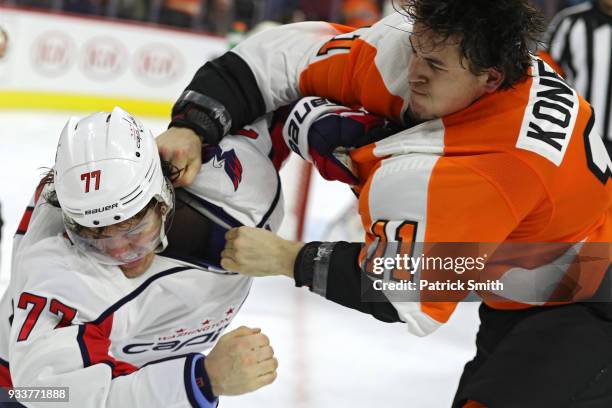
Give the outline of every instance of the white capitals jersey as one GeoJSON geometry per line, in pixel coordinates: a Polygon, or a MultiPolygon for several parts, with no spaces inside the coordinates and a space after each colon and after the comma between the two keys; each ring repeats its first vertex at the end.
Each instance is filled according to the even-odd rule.
{"type": "MultiPolygon", "coordinates": [[[[11,282],[0,304],[0,385],[4,387],[69,387],[69,401],[55,404],[64,407],[177,407],[208,406],[195,387],[193,371],[200,352],[210,349],[237,313],[249,292],[252,279],[211,266],[206,267],[206,258],[193,263],[157,255],[149,269],[140,278],[127,279],[118,267],[102,265],[77,250],[64,235],[60,210],[48,204],[40,197],[27,213],[16,237],[11,282]]],[[[213,148],[212,159],[205,160],[200,174],[190,193],[198,202],[215,209],[217,218],[234,220],[244,225],[264,225],[275,231],[282,217],[282,199],[276,169],[267,158],[272,148],[265,119],[251,127],[251,137],[229,137],[213,148]]],[[[53,403],[26,403],[25,405],[51,407],[53,403]]]]}

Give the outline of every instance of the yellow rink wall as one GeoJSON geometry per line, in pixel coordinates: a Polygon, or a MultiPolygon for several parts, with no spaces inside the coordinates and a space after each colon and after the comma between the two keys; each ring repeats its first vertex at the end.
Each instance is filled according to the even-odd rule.
{"type": "Polygon", "coordinates": [[[28,91],[0,91],[0,109],[31,110],[42,110],[79,111],[83,112],[106,111],[110,111],[116,106],[120,106],[125,110],[137,116],[148,116],[162,118],[170,118],[172,102],[166,101],[156,101],[123,97],[95,96],[70,94],[54,93],[48,93],[28,91]]]}
{"type": "Polygon", "coordinates": [[[0,25],[9,35],[9,45],[5,57],[0,60],[0,109],[54,110],[90,112],[111,110],[116,105],[136,115],[169,118],[172,104],[187,85],[199,67],[227,50],[227,43],[223,38],[141,24],[35,11],[0,5],[0,25]]]}

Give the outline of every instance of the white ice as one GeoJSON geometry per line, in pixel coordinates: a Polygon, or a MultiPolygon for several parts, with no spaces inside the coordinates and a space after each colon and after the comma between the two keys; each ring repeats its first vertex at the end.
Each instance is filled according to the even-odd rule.
{"type": "MultiPolygon", "coordinates": [[[[418,338],[408,333],[402,324],[387,324],[355,311],[337,305],[304,290],[295,288],[287,278],[264,278],[256,281],[250,296],[232,326],[245,325],[261,328],[270,338],[280,364],[277,381],[266,388],[243,396],[222,398],[221,407],[302,408],[370,408],[374,407],[431,408],[449,407],[463,366],[473,355],[475,334],[477,327],[477,303],[460,304],[450,322],[429,337],[418,338]]],[[[17,112],[0,112],[0,199],[4,221],[2,248],[1,291],[8,280],[11,239],[34,188],[42,173],[40,167],[51,167],[54,158],[55,147],[61,128],[71,113],[17,112]]],[[[308,240],[317,239],[330,221],[352,200],[351,194],[339,184],[317,180],[313,182],[306,228],[308,240]]],[[[155,132],[165,129],[166,121],[145,119],[145,123],[155,132]]],[[[285,180],[293,174],[285,174],[285,180]]]]}

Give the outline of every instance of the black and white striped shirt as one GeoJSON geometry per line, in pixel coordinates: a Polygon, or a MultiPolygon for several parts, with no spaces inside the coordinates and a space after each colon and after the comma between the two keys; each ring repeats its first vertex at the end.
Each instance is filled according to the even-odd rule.
{"type": "Polygon", "coordinates": [[[595,128],[603,137],[610,153],[612,146],[612,16],[604,14],[596,3],[588,2],[563,10],[557,14],[551,23],[548,51],[552,57],[563,69],[566,77],[574,86],[577,91],[593,106],[596,121],[595,128]]]}

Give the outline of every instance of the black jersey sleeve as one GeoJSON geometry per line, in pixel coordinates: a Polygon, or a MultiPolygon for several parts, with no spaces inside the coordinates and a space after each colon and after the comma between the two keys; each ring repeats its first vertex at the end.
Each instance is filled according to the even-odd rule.
{"type": "Polygon", "coordinates": [[[386,322],[400,322],[401,320],[395,308],[383,294],[373,290],[371,285],[367,283],[368,278],[363,274],[358,262],[358,256],[363,244],[359,243],[350,243],[341,241],[332,243],[318,242],[312,242],[305,245],[300,252],[295,262],[294,271],[296,286],[307,286],[312,291],[331,301],[373,316],[377,319],[386,322]]]}

